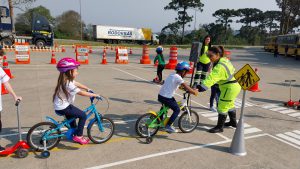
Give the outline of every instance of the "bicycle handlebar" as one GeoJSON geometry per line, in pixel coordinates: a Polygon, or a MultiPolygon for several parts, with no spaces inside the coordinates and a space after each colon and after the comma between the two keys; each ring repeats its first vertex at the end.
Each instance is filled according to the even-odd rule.
{"type": "Polygon", "coordinates": [[[17,100],[15,104],[15,106],[18,106],[21,101],[22,100],[18,99],[17,100]]]}

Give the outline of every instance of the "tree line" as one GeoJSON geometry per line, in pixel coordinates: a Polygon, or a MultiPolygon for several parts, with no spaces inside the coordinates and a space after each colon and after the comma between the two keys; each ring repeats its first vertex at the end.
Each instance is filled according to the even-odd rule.
{"type": "Polygon", "coordinates": [[[204,4],[199,0],[173,0],[163,9],[168,10],[174,10],[178,12],[174,22],[167,25],[161,30],[160,38],[160,42],[164,44],[184,44],[191,43],[192,41],[201,39],[207,34],[211,35],[213,42],[219,44],[252,45],[262,45],[266,37],[274,35],[293,33],[298,30],[299,32],[300,20],[300,0],[275,0],[281,11],[262,11],[256,8],[244,8],[235,10],[233,9],[219,9],[211,15],[216,18],[216,22],[200,25],[198,29],[186,32],[186,26],[190,27],[190,23],[194,18],[188,14],[187,10],[189,9],[203,11],[204,4]],[[235,22],[243,24],[239,30],[233,30],[230,25],[235,22]]]}

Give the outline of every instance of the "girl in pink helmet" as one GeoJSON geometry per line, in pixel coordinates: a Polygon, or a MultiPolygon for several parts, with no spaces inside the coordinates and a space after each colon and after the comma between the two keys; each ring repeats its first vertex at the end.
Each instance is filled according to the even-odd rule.
{"type": "Polygon", "coordinates": [[[78,67],[81,65],[72,58],[64,58],[59,61],[57,65],[57,69],[60,73],[55,90],[53,97],[54,109],[57,114],[66,116],[67,119],[75,118],[79,118],[78,128],[75,120],[70,124],[72,128],[77,128],[73,137],[73,141],[82,144],[87,144],[89,141],[89,139],[83,137],[83,131],[86,119],[86,114],[81,110],[73,105],[75,98],[76,94],[83,96],[92,97],[100,97],[98,94],[90,93],[88,87],[74,80],[78,74],[78,67]]]}

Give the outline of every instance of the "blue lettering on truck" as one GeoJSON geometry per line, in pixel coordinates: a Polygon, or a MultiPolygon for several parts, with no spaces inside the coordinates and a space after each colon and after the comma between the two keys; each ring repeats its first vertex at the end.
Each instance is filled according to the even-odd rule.
{"type": "Polygon", "coordinates": [[[127,37],[131,37],[133,33],[131,32],[133,31],[123,30],[110,29],[109,31],[108,29],[108,36],[118,36],[127,37]]]}

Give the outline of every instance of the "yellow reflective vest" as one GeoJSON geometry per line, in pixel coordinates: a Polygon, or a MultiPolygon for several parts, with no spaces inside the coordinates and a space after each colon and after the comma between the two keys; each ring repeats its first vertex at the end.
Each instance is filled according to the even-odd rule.
{"type": "Polygon", "coordinates": [[[199,57],[199,62],[204,63],[202,64],[206,64],[210,63],[210,60],[208,56],[207,57],[208,46],[205,46],[204,51],[204,53],[200,56],[199,57]]]}

